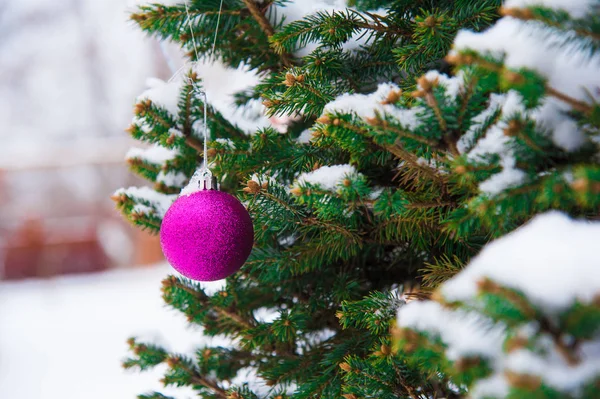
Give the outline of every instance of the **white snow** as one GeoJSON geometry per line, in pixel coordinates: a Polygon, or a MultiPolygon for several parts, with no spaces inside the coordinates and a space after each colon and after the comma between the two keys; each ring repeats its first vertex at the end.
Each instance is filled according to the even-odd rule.
{"type": "Polygon", "coordinates": [[[522,291],[535,305],[553,312],[568,308],[576,299],[589,303],[600,290],[600,257],[597,251],[597,247],[600,240],[600,223],[573,220],[558,212],[549,212],[535,218],[529,223],[510,234],[487,245],[475,259],[458,275],[443,285],[442,292],[446,299],[452,301],[468,301],[475,297],[477,290],[477,282],[485,277],[489,278],[498,283],[522,291]]]}
{"type": "Polygon", "coordinates": [[[295,389],[295,385],[293,383],[291,386],[285,387],[278,385],[271,386],[267,385],[266,381],[258,376],[256,368],[252,367],[246,367],[239,370],[238,374],[232,379],[231,384],[240,387],[247,383],[249,388],[260,397],[267,397],[271,395],[274,390],[281,390],[288,395],[292,395],[295,389]]]}
{"type": "Polygon", "coordinates": [[[585,381],[589,381],[600,374],[600,359],[598,356],[586,357],[579,364],[573,365],[569,365],[560,354],[554,350],[550,350],[548,354],[544,356],[538,355],[529,350],[519,350],[511,353],[506,359],[505,368],[520,374],[536,375],[541,376],[544,382],[548,385],[560,391],[574,393],[578,392],[585,381]]]}
{"type": "Polygon", "coordinates": [[[399,87],[392,83],[381,83],[375,92],[368,94],[343,94],[325,106],[324,114],[345,113],[354,113],[364,119],[374,117],[376,111],[382,116],[386,114],[392,116],[396,119],[407,129],[413,129],[417,127],[419,122],[415,115],[421,110],[418,106],[411,109],[402,109],[390,104],[381,104],[391,91],[400,91],[399,87]]]}
{"type": "MultiPolygon", "coordinates": [[[[573,45],[563,46],[557,46],[561,39],[558,35],[543,31],[536,22],[525,22],[505,16],[484,32],[460,31],[455,40],[453,49],[457,51],[469,49],[498,56],[505,56],[504,62],[507,67],[517,69],[523,67],[535,70],[549,79],[550,86],[583,101],[590,101],[584,88],[597,87],[600,83],[600,78],[597,73],[600,60],[596,56],[589,60],[589,55],[576,50],[573,45]]],[[[599,98],[600,94],[596,93],[590,93],[595,99],[599,98]]]]}
{"type": "Polygon", "coordinates": [[[162,165],[168,161],[174,159],[178,154],[177,150],[168,149],[162,146],[158,145],[154,145],[149,148],[142,148],[132,147],[127,153],[125,157],[127,159],[139,159],[150,163],[162,165]]]}
{"type": "Polygon", "coordinates": [[[194,69],[202,79],[202,83],[207,95],[209,104],[216,108],[225,118],[240,128],[248,134],[251,134],[262,128],[269,126],[269,120],[264,114],[264,107],[259,100],[251,101],[246,108],[238,109],[233,105],[234,101],[233,96],[237,92],[245,90],[259,83],[260,78],[255,72],[251,71],[247,67],[243,65],[236,69],[227,68],[218,62],[213,63],[199,63],[194,69]]]}
{"type": "Polygon", "coordinates": [[[129,355],[126,340],[129,336],[137,336],[147,342],[157,342],[176,352],[192,354],[196,348],[210,344],[228,346],[231,342],[220,337],[210,338],[203,336],[200,328],[191,327],[183,314],[165,306],[160,294],[161,280],[173,271],[167,266],[163,265],[82,276],[8,283],[0,283],[0,382],[0,398],[49,399],[80,399],[83,395],[88,399],[129,399],[153,389],[182,398],[194,396],[188,389],[163,389],[159,381],[164,371],[163,366],[149,372],[125,371],[120,368],[121,361],[129,355]]]}
{"type": "MultiPolygon", "coordinates": [[[[509,138],[502,132],[507,126],[507,122],[502,120],[491,128],[485,138],[481,139],[473,149],[469,153],[469,157],[474,158],[490,153],[494,153],[504,155],[509,151],[506,145],[509,138]]],[[[524,113],[525,109],[522,103],[522,98],[518,92],[511,90],[505,94],[495,95],[492,100],[492,106],[497,106],[501,108],[502,116],[505,118],[524,113]]]]}
{"type": "Polygon", "coordinates": [[[226,146],[230,149],[235,149],[235,144],[232,140],[223,138],[217,138],[215,141],[226,146]]]}
{"type": "Polygon", "coordinates": [[[307,16],[318,12],[327,11],[341,11],[348,8],[345,0],[305,0],[299,1],[295,0],[281,5],[276,6],[274,11],[273,16],[279,18],[276,20],[284,19],[284,25],[300,20],[307,16]]]}
{"type": "Polygon", "coordinates": [[[489,377],[478,381],[470,391],[470,397],[474,399],[483,398],[499,398],[506,397],[509,393],[509,385],[504,375],[500,373],[494,373],[489,377]]]}
{"type": "Polygon", "coordinates": [[[328,328],[324,328],[324,329],[308,333],[304,335],[305,340],[301,341],[297,341],[297,349],[300,354],[304,354],[306,350],[319,344],[333,337],[337,334],[334,330],[328,328]]]}
{"type": "Polygon", "coordinates": [[[261,307],[253,311],[254,318],[259,322],[264,323],[271,323],[275,320],[280,316],[278,309],[272,308],[261,307]]]}
{"type": "MultiPolygon", "coordinates": [[[[461,70],[455,75],[457,76],[450,77],[435,70],[431,70],[426,73],[425,76],[428,81],[435,81],[437,80],[440,85],[444,86],[446,90],[445,95],[449,98],[454,99],[458,96],[460,91],[464,85],[464,74],[461,70]]],[[[420,90],[423,88],[419,86],[420,90]]]]}
{"type": "Polygon", "coordinates": [[[556,145],[568,151],[574,151],[578,149],[585,143],[586,135],[572,118],[566,117],[566,114],[569,110],[569,106],[557,99],[548,97],[544,99],[542,105],[531,113],[531,117],[537,121],[537,125],[551,133],[551,138],[556,145]]]}
{"type": "Polygon", "coordinates": [[[505,0],[503,7],[514,7],[521,8],[533,6],[541,6],[553,9],[562,10],[566,11],[575,18],[582,18],[587,14],[592,12],[594,6],[598,7],[598,2],[595,0],[505,0]]]}
{"type": "MultiPolygon", "coordinates": [[[[149,99],[154,103],[164,108],[174,116],[178,116],[178,104],[180,97],[180,91],[187,78],[187,73],[191,70],[195,71],[201,80],[202,90],[206,92],[208,103],[221,113],[225,118],[248,134],[254,133],[258,129],[269,126],[269,120],[264,114],[264,107],[260,101],[250,101],[247,106],[240,108],[234,106],[234,94],[247,89],[259,83],[260,79],[258,75],[243,65],[236,69],[228,68],[219,62],[203,61],[194,64],[189,63],[176,74],[167,81],[155,78],[148,78],[146,84],[148,88],[138,97],[138,101],[149,99]]],[[[202,136],[202,121],[196,121],[199,125],[195,126],[198,136],[202,136]]]]}
{"type": "Polygon", "coordinates": [[[457,143],[457,147],[460,152],[463,153],[473,144],[475,132],[485,121],[487,119],[493,115],[506,101],[506,94],[491,93],[488,107],[479,114],[471,119],[472,125],[466,133],[462,135],[457,143]]]}
{"type": "Polygon", "coordinates": [[[457,360],[461,358],[479,354],[489,358],[494,358],[501,353],[505,327],[494,325],[488,320],[474,313],[469,313],[461,310],[451,311],[442,307],[439,303],[432,301],[414,301],[409,304],[400,307],[398,313],[398,324],[404,328],[412,328],[419,331],[426,331],[440,337],[448,346],[447,355],[450,360],[457,360]]]}
{"type": "MultiPolygon", "coordinates": [[[[261,128],[267,127],[270,123],[268,118],[264,114],[264,107],[260,100],[252,100],[245,107],[237,108],[234,104],[234,94],[241,91],[251,88],[260,82],[260,78],[254,71],[250,71],[249,68],[243,65],[236,69],[226,67],[218,61],[213,62],[207,61],[193,64],[193,69],[201,79],[202,88],[206,92],[208,103],[221,113],[225,118],[248,134],[252,134],[261,128]]],[[[180,94],[176,93],[175,98],[180,94]]]]}
{"type": "Polygon", "coordinates": [[[324,166],[314,171],[301,174],[297,179],[297,184],[305,184],[307,183],[315,185],[319,185],[323,189],[332,191],[336,190],[338,186],[346,177],[350,177],[358,172],[356,170],[352,165],[344,164],[346,165],[340,165],[324,166]]]}
{"type": "MultiPolygon", "coordinates": [[[[538,353],[522,349],[511,352],[495,359],[494,372],[490,377],[477,382],[470,391],[470,396],[474,398],[503,397],[507,394],[510,385],[506,378],[505,372],[508,371],[522,375],[539,376],[547,386],[551,387],[561,392],[568,393],[575,396],[580,394],[582,386],[596,378],[600,373],[600,359],[598,351],[600,342],[596,341],[582,343],[580,350],[581,361],[574,365],[568,364],[565,360],[556,350],[552,344],[544,345],[544,350],[538,353]]],[[[549,336],[545,335],[540,338],[540,341],[550,341],[549,336]]]]}
{"type": "Polygon", "coordinates": [[[488,194],[492,196],[499,194],[505,190],[520,185],[524,180],[526,176],[526,173],[516,168],[515,161],[513,157],[504,157],[501,161],[502,171],[493,175],[479,184],[479,188],[480,192],[488,194]]]}
{"type": "Polygon", "coordinates": [[[170,114],[174,116],[178,115],[178,104],[180,92],[185,81],[185,74],[176,75],[171,81],[166,81],[156,78],[147,78],[146,83],[147,88],[137,99],[138,102],[146,99],[150,100],[156,105],[166,109],[170,114]]]}
{"type": "MultiPolygon", "coordinates": [[[[548,79],[548,85],[557,90],[580,101],[587,102],[600,100],[600,93],[597,89],[600,85],[600,56],[592,56],[578,49],[574,43],[563,44],[564,37],[550,32],[538,23],[532,21],[526,22],[506,16],[484,32],[460,31],[455,39],[453,51],[459,51],[468,49],[498,57],[504,56],[504,64],[511,69],[528,68],[534,70],[548,79]]],[[[576,150],[583,142],[583,135],[564,112],[570,110],[570,105],[555,99],[545,101],[541,108],[531,114],[538,124],[550,130],[556,144],[568,150],[576,150]]],[[[574,12],[590,6],[591,1],[573,2],[565,1],[543,1],[553,6],[572,4],[574,12]]],[[[529,4],[533,2],[519,0],[506,4],[518,3],[529,4]]]]}
{"type": "Polygon", "coordinates": [[[495,195],[510,187],[516,186],[523,182],[526,175],[523,171],[516,169],[514,155],[508,144],[512,139],[504,134],[504,130],[507,126],[506,119],[518,114],[525,114],[525,109],[522,103],[522,97],[515,91],[511,90],[505,94],[495,94],[491,96],[490,105],[488,108],[474,118],[477,122],[459,143],[459,148],[464,149],[467,142],[473,138],[473,129],[477,127],[485,118],[490,116],[493,112],[499,108],[502,114],[499,121],[489,129],[485,137],[479,140],[473,149],[468,153],[468,157],[473,160],[476,160],[487,154],[498,154],[501,159],[500,163],[503,168],[501,172],[493,175],[488,179],[479,184],[479,188],[481,192],[491,195],[495,195]]]}
{"type": "MultiPolygon", "coordinates": [[[[157,4],[158,2],[154,0],[130,0],[129,2],[133,4],[134,5],[142,5],[157,4]]],[[[168,5],[173,5],[182,4],[185,0],[160,0],[160,4],[170,6],[168,5]]],[[[188,2],[188,4],[190,0],[187,0],[188,2]]]]}
{"type": "Polygon", "coordinates": [[[304,130],[297,139],[297,142],[300,143],[305,144],[309,143],[312,137],[312,131],[307,129],[308,130],[304,130]]]}
{"type": "Polygon", "coordinates": [[[132,213],[139,214],[151,214],[153,213],[153,209],[150,207],[146,205],[139,203],[137,204],[135,204],[132,210],[132,213]]]}
{"type": "MultiPolygon", "coordinates": [[[[283,20],[284,26],[318,12],[324,12],[343,11],[348,8],[345,0],[304,0],[300,1],[292,1],[276,6],[271,14],[270,18],[275,24],[283,20]]],[[[295,52],[295,56],[302,57],[307,56],[318,47],[318,43],[309,43],[304,47],[295,52]]]]}
{"type": "Polygon", "coordinates": [[[187,176],[182,172],[169,171],[167,172],[161,171],[157,176],[156,182],[163,183],[168,187],[182,187],[188,180],[187,176]]]}
{"type": "Polygon", "coordinates": [[[114,195],[119,195],[124,194],[135,199],[141,199],[151,203],[153,207],[157,212],[158,216],[163,217],[166,212],[177,196],[175,195],[169,195],[160,193],[148,187],[130,187],[128,188],[122,188],[116,191],[114,195]]]}

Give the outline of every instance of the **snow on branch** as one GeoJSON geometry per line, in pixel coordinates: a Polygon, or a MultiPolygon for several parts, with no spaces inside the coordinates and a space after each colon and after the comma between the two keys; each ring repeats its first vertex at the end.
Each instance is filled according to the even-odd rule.
{"type": "Polygon", "coordinates": [[[600,359],[597,352],[600,345],[597,303],[600,293],[600,259],[596,246],[600,239],[600,223],[573,220],[557,211],[537,216],[533,221],[514,232],[489,244],[462,272],[444,284],[434,296],[438,302],[414,302],[400,307],[398,313],[399,339],[409,343],[404,349],[420,357],[418,361],[440,367],[460,385],[465,385],[471,398],[505,397],[514,389],[528,391],[533,398],[539,392],[549,396],[551,391],[558,397],[567,394],[571,397],[586,397],[582,392],[590,392],[600,375],[600,359]],[[431,357],[432,351],[450,362],[431,357]]]}
{"type": "Polygon", "coordinates": [[[178,155],[178,151],[166,148],[158,145],[153,146],[145,149],[139,148],[134,147],[129,150],[125,156],[126,160],[134,159],[138,159],[149,163],[161,165],[165,164],[167,161],[172,160],[178,155]]]}
{"type": "Polygon", "coordinates": [[[549,311],[558,311],[566,309],[576,301],[591,302],[600,292],[600,256],[596,248],[600,240],[600,224],[573,220],[558,212],[550,212],[536,218],[531,222],[513,233],[488,245],[470,264],[463,272],[443,286],[442,294],[448,301],[473,301],[477,294],[477,282],[486,277],[500,284],[523,292],[533,304],[549,311]]]}
{"type": "Polygon", "coordinates": [[[566,11],[575,18],[580,18],[592,12],[594,7],[598,7],[598,2],[595,0],[506,0],[503,5],[506,7],[517,7],[521,8],[534,6],[566,11]]]}
{"type": "Polygon", "coordinates": [[[420,124],[416,114],[421,110],[418,106],[411,109],[402,109],[397,107],[392,104],[387,104],[385,100],[389,96],[391,92],[400,92],[400,88],[396,85],[392,83],[381,83],[375,92],[368,94],[351,94],[347,93],[340,96],[325,106],[324,114],[343,113],[354,113],[364,119],[375,117],[376,113],[383,115],[387,114],[393,116],[409,129],[414,129],[420,124]]]}
{"type": "Polygon", "coordinates": [[[356,169],[351,165],[343,165],[323,166],[311,172],[301,174],[297,179],[297,183],[302,184],[310,184],[317,185],[326,190],[335,191],[340,184],[343,184],[344,179],[357,174],[356,169]]]}
{"type": "Polygon", "coordinates": [[[157,214],[160,218],[162,218],[172,203],[176,198],[176,195],[169,195],[160,193],[148,187],[131,187],[127,188],[122,188],[117,190],[114,194],[115,197],[125,196],[130,199],[136,204],[141,204],[146,206],[142,208],[137,207],[137,210],[146,210],[150,209],[157,214]]]}

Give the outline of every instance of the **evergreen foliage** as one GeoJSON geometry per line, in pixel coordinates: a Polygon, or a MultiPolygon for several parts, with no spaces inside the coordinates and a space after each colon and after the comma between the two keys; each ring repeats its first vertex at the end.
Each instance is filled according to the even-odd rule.
{"type": "MultiPolygon", "coordinates": [[[[246,203],[256,230],[254,249],[246,265],[217,293],[209,296],[200,284],[171,276],[163,282],[164,302],[185,314],[191,324],[201,325],[208,336],[223,335],[237,340],[233,348],[200,348],[195,355],[172,354],[152,345],[130,341],[133,355],[123,365],[144,370],[163,362],[168,365],[164,386],[190,386],[204,398],[390,398],[461,397],[472,382],[484,374],[485,363],[473,373],[453,374],[437,345],[418,347],[422,358],[437,361],[435,370],[409,360],[403,351],[393,351],[390,333],[398,307],[414,297],[403,293],[402,284],[417,279],[429,290],[456,274],[490,239],[507,234],[540,212],[558,208],[574,216],[594,218],[600,208],[600,169],[597,158],[600,108],[591,95],[586,101],[552,87],[547,76],[533,68],[512,68],[502,55],[461,47],[447,55],[459,29],[484,30],[497,20],[500,1],[352,1],[353,9],[318,12],[287,24],[280,12],[288,1],[225,0],[221,20],[221,35],[213,55],[212,40],[220,0],[190,1],[193,29],[201,58],[217,57],[224,64],[235,68],[242,64],[261,73],[261,82],[251,90],[236,95],[239,107],[261,98],[268,114],[291,118],[286,134],[268,127],[248,135],[209,104],[206,117],[213,140],[209,142],[211,167],[224,190],[235,193],[246,203]],[[552,127],[539,123],[537,110],[551,99],[569,108],[562,117],[569,120],[578,145],[562,145],[553,138],[552,127]],[[246,368],[252,368],[268,388],[259,390],[253,385],[230,385],[229,381],[246,368]],[[264,307],[274,314],[267,322],[256,315],[264,307]],[[422,74],[433,67],[453,77],[434,71],[422,74]],[[312,134],[310,141],[304,140],[308,128],[312,134]]],[[[204,104],[192,87],[203,84],[192,67],[185,77],[168,84],[180,93],[176,105],[141,97],[135,108],[135,117],[128,131],[134,138],[169,150],[162,158],[141,152],[127,158],[134,172],[154,183],[154,188],[119,189],[113,198],[124,215],[138,226],[158,233],[164,212],[201,163],[202,138],[197,127],[204,118],[204,104]]],[[[567,12],[537,7],[501,9],[501,13],[525,20],[549,38],[556,34],[565,40],[555,43],[595,54],[599,35],[596,13],[573,19],[567,12]]],[[[183,4],[171,5],[142,5],[132,18],[145,32],[178,43],[195,60],[183,4]]],[[[140,398],[163,398],[158,392],[140,398]]]]}
{"type": "Polygon", "coordinates": [[[571,221],[562,215],[551,213],[539,217],[523,228],[491,244],[458,276],[442,285],[434,295],[435,301],[413,303],[400,308],[398,319],[399,328],[395,330],[395,350],[407,357],[407,364],[416,365],[431,374],[447,376],[457,392],[467,392],[474,398],[597,398],[600,373],[595,349],[600,342],[599,281],[576,286],[565,275],[586,276],[597,266],[596,256],[585,256],[593,253],[594,234],[600,232],[600,225],[571,221]],[[562,275],[563,290],[542,289],[539,283],[523,277],[541,272],[554,274],[555,282],[562,275]],[[515,272],[511,262],[518,262],[519,258],[528,260],[519,265],[524,275],[515,272]],[[565,239],[561,230],[568,230],[571,234],[565,239]],[[544,237],[547,245],[534,244],[544,237]],[[496,265],[505,265],[508,270],[498,270],[496,265]],[[523,250],[530,251],[531,255],[523,254],[523,250]]]}

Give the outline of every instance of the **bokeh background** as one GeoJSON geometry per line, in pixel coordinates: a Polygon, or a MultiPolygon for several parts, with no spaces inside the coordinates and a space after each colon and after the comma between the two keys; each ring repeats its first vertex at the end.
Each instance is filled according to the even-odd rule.
{"type": "Polygon", "coordinates": [[[134,0],[0,0],[0,397],[13,399],[128,398],[159,387],[159,372],[145,375],[126,373],[120,369],[120,360],[127,355],[126,338],[133,335],[169,342],[174,350],[187,351],[203,339],[198,331],[190,331],[183,318],[163,307],[160,295],[160,280],[170,271],[163,261],[157,238],[130,227],[116,211],[110,197],[117,188],[143,184],[127,170],[123,156],[134,143],[124,131],[131,119],[134,100],[144,89],[147,77],[168,78],[171,73],[165,53],[177,54],[177,50],[161,48],[157,41],[142,34],[128,19],[128,11],[136,5],[134,0]]]}
{"type": "Polygon", "coordinates": [[[129,22],[127,12],[134,4],[121,0],[1,0],[0,7],[0,238],[2,250],[0,275],[6,280],[96,271],[129,265],[156,262],[160,253],[153,238],[134,230],[121,221],[110,199],[110,194],[115,188],[138,183],[125,167],[124,155],[133,142],[123,130],[131,118],[131,110],[135,97],[143,91],[145,80],[148,76],[168,77],[169,71],[157,41],[145,37],[129,22]]]}

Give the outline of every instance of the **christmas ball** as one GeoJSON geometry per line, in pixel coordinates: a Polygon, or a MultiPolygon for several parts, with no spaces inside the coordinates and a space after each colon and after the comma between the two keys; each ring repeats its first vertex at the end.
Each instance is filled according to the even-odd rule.
{"type": "Polygon", "coordinates": [[[238,271],[247,259],[252,249],[254,235],[252,221],[246,209],[233,195],[217,190],[201,190],[187,195],[181,195],[170,207],[166,213],[161,226],[160,239],[164,255],[170,264],[181,274],[191,279],[201,281],[213,281],[222,279],[238,271]]]}

